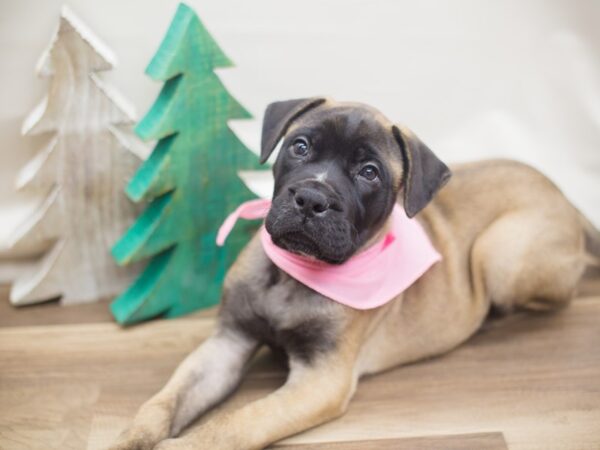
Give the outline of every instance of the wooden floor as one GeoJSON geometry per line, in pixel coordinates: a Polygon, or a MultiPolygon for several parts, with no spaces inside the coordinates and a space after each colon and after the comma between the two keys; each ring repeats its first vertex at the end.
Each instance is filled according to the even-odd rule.
{"type": "MultiPolygon", "coordinates": [[[[518,315],[491,321],[469,342],[448,355],[397,369],[363,380],[347,414],[339,419],[282,442],[286,450],[397,449],[509,449],[513,450],[600,449],[600,280],[589,284],[570,308],[553,315],[518,315]]],[[[0,290],[0,449],[103,449],[125,427],[140,404],[161,387],[181,359],[208,335],[213,325],[211,312],[170,321],[157,321],[123,330],[111,322],[105,304],[64,308],[53,305],[35,306],[16,311],[7,306],[5,290],[0,290]]],[[[283,383],[285,373],[264,353],[258,357],[241,389],[225,407],[231,407],[266,394],[283,383]]]]}

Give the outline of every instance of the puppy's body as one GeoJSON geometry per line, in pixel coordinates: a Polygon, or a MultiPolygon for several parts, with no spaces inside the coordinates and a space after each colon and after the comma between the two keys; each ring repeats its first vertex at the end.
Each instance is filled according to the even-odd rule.
{"type": "Polygon", "coordinates": [[[364,323],[365,333],[359,340],[360,353],[355,365],[358,376],[372,373],[449,350],[468,338],[478,329],[492,305],[500,311],[509,311],[516,307],[536,309],[557,307],[569,301],[585,266],[584,247],[579,214],[548,179],[530,167],[514,161],[496,160],[455,166],[453,179],[418,217],[443,258],[400,296],[380,308],[364,311],[343,307],[300,284],[279,269],[266,257],[257,236],[239,258],[226,282],[226,294],[220,315],[264,342],[285,349],[292,356],[309,361],[331,348],[350,323],[364,323]]]}
{"type": "Polygon", "coordinates": [[[504,312],[517,308],[546,309],[566,304],[572,296],[585,266],[583,239],[578,213],[552,183],[538,172],[524,165],[509,161],[490,161],[453,167],[453,179],[418,217],[444,258],[392,304],[385,306],[380,313],[382,319],[363,349],[359,363],[361,371],[370,373],[447,351],[470,337],[480,326],[492,306],[504,312]]]}
{"type": "MultiPolygon", "coordinates": [[[[488,161],[453,167],[453,178],[417,216],[443,258],[401,295],[381,307],[369,310],[355,310],[341,305],[307,288],[278,269],[266,256],[256,236],[243,251],[226,278],[218,328],[214,335],[184,362],[164,389],[142,407],[132,427],[115,448],[176,448],[255,449],[343,414],[361,376],[448,351],[467,339],[478,329],[492,306],[504,311],[520,308],[543,309],[564,305],[570,300],[585,266],[584,232],[585,220],[548,179],[530,167],[512,161],[488,161]],[[285,385],[275,393],[231,413],[218,416],[180,438],[172,439],[196,417],[222,399],[239,382],[245,364],[261,344],[283,349],[289,355],[290,375],[285,385]]],[[[386,227],[383,223],[375,233],[366,234],[359,250],[374,241],[386,227]]],[[[397,189],[394,199],[400,203],[415,202],[397,189]]],[[[397,182],[403,171],[392,164],[397,182]]]]}

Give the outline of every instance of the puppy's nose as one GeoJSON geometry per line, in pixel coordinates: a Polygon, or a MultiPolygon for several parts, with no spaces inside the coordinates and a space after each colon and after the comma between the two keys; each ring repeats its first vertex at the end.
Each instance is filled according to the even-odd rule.
{"type": "Polygon", "coordinates": [[[325,212],[329,207],[327,196],[318,190],[313,188],[300,188],[291,192],[293,196],[296,208],[301,211],[304,215],[309,216],[325,212]]]}

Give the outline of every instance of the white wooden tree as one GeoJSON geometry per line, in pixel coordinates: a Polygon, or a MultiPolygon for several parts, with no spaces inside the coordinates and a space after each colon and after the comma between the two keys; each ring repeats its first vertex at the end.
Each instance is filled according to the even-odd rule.
{"type": "Polygon", "coordinates": [[[124,187],[141,159],[131,150],[131,141],[125,130],[117,128],[134,122],[133,109],[117,93],[102,82],[96,72],[111,69],[116,63],[112,53],[68,7],[63,7],[58,28],[49,46],[38,63],[37,71],[40,76],[50,78],[49,94],[24,121],[22,135],[44,134],[48,144],[22,169],[17,178],[17,188],[37,192],[44,200],[15,231],[10,241],[12,246],[40,250],[39,260],[15,280],[10,293],[11,302],[18,305],[38,302],[57,297],[64,303],[89,302],[119,293],[130,283],[137,268],[119,268],[111,257],[110,248],[140,212],[125,196],[124,187]]]}

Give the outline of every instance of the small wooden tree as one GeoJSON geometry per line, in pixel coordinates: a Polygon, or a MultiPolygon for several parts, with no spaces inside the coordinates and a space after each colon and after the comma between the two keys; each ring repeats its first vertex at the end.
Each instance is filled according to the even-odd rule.
{"type": "Polygon", "coordinates": [[[39,206],[13,234],[12,245],[43,249],[43,253],[38,262],[16,280],[10,292],[11,303],[20,305],[60,297],[63,303],[89,302],[118,293],[131,280],[135,270],[119,268],[111,258],[110,247],[133,220],[137,209],[121,192],[126,181],[139,163],[139,158],[127,149],[129,142],[116,126],[134,122],[132,108],[114,91],[98,79],[96,72],[111,69],[115,63],[114,55],[68,8],[63,7],[58,28],[37,67],[38,75],[51,78],[48,95],[24,122],[22,133],[26,135],[41,134],[47,137],[47,145],[20,171],[16,187],[40,194],[44,199],[39,206]]]}
{"type": "Polygon", "coordinates": [[[238,226],[229,238],[225,247],[216,247],[215,239],[220,223],[242,202],[253,197],[238,176],[238,170],[258,168],[257,159],[228,127],[227,120],[250,118],[250,114],[228,93],[213,69],[232,65],[206,30],[192,9],[181,3],[164,39],[146,70],[149,77],[166,82],[153,106],[137,126],[136,131],[143,140],[159,140],[149,158],[145,161],[127,187],[126,192],[134,201],[149,200],[149,206],[112,250],[118,263],[124,264],[150,257],[151,261],[135,283],[112,304],[112,312],[119,323],[132,323],[162,314],[168,317],[178,316],[218,302],[225,271],[249,237],[251,226],[238,226]]]}

